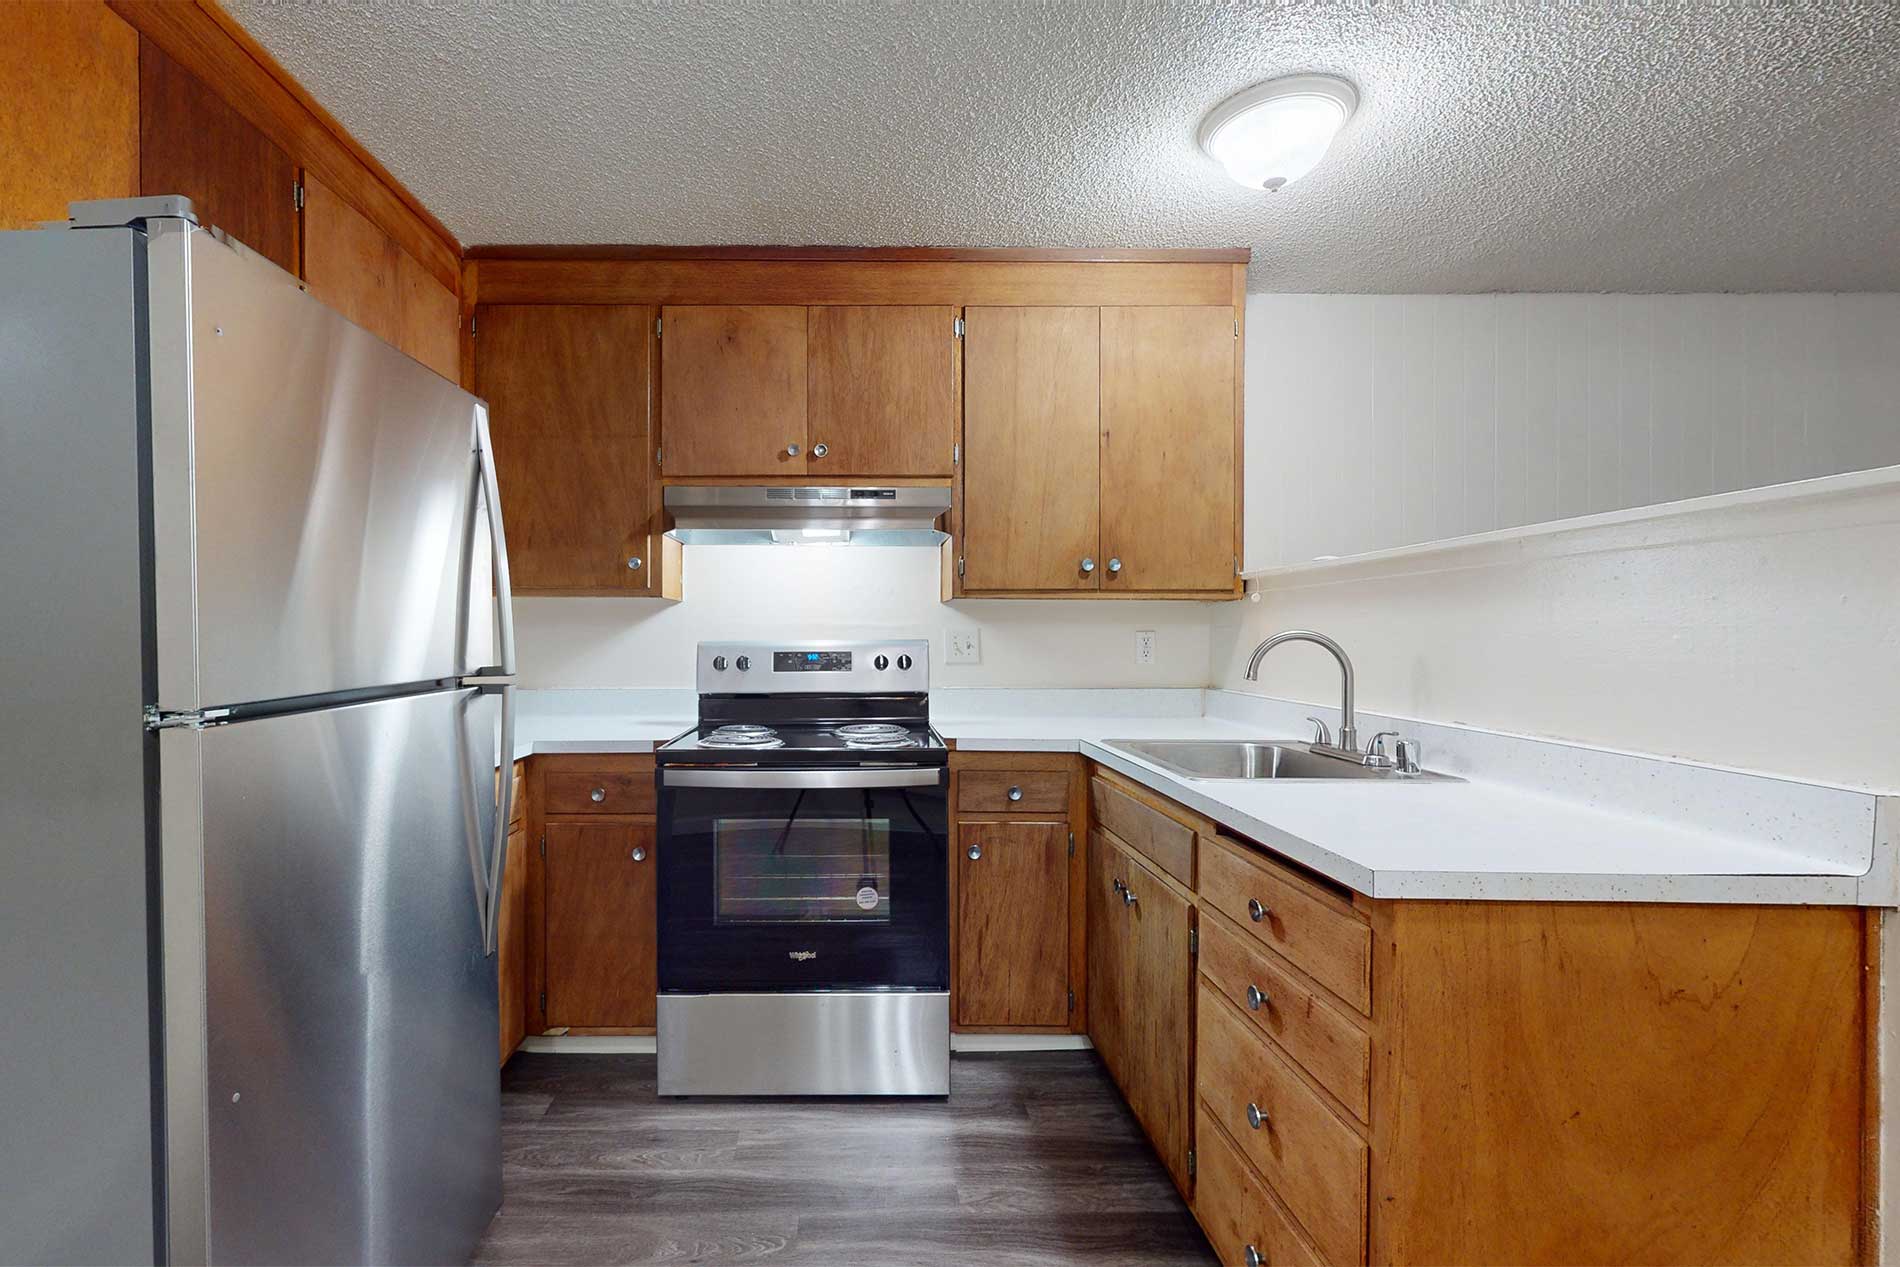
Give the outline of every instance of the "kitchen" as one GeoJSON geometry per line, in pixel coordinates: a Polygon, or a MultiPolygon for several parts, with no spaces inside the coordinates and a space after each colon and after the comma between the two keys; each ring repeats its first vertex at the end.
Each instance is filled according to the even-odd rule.
{"type": "Polygon", "coordinates": [[[1794,8],[1206,6],[380,5],[73,0],[0,9],[0,375],[7,384],[0,510],[8,744],[0,1260],[27,1262],[1713,1262],[1873,1262],[1889,1258],[1887,911],[1899,904],[1900,770],[1882,724],[1900,705],[1900,240],[1900,22],[1887,6],[1839,0],[1794,8]]]}

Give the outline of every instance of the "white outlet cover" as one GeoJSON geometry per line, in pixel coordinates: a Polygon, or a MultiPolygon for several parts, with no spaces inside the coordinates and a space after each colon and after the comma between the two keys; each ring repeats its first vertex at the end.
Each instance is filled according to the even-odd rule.
{"type": "Polygon", "coordinates": [[[1141,630],[1136,632],[1136,663],[1145,665],[1153,663],[1155,650],[1155,632],[1151,630],[1141,630]]]}
{"type": "Polygon", "coordinates": [[[945,642],[945,664],[979,664],[981,660],[980,633],[979,629],[971,629],[947,632],[945,642]]]}

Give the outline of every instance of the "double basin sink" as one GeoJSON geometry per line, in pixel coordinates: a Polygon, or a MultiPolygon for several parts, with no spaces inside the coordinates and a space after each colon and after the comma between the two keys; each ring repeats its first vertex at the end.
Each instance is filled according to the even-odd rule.
{"type": "Polygon", "coordinates": [[[1107,745],[1185,778],[1207,780],[1295,779],[1300,780],[1366,780],[1408,782],[1459,781],[1453,776],[1426,771],[1408,774],[1389,766],[1372,766],[1344,757],[1314,751],[1309,745],[1292,742],[1236,741],[1158,741],[1110,740],[1107,745]]]}

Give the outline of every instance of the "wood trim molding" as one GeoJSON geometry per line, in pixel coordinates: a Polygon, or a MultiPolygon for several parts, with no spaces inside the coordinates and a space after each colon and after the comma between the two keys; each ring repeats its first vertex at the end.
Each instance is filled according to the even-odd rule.
{"type": "Polygon", "coordinates": [[[216,0],[106,0],[114,12],[214,90],[290,156],[295,163],[316,173],[333,191],[391,236],[444,286],[455,290],[459,284],[461,246],[447,228],[294,79],[216,0]]]}
{"type": "Polygon", "coordinates": [[[1251,248],[1173,249],[961,247],[923,246],[766,245],[480,244],[466,248],[465,257],[472,260],[527,260],[656,261],[721,260],[939,262],[1060,262],[1247,263],[1251,258],[1251,248]]]}

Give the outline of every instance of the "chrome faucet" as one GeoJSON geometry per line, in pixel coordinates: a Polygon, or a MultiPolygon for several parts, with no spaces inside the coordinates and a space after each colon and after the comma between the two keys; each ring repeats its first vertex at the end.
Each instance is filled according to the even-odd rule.
{"type": "Polygon", "coordinates": [[[1276,634],[1262,641],[1253,651],[1245,675],[1247,680],[1256,681],[1260,663],[1268,651],[1284,643],[1298,641],[1314,643],[1329,651],[1337,661],[1342,673],[1341,723],[1337,748],[1323,742],[1324,734],[1322,726],[1322,742],[1314,746],[1330,748],[1333,752],[1359,758],[1354,712],[1354,672],[1349,658],[1341,646],[1331,638],[1317,632],[1302,630],[1291,630],[1276,634]]]}

